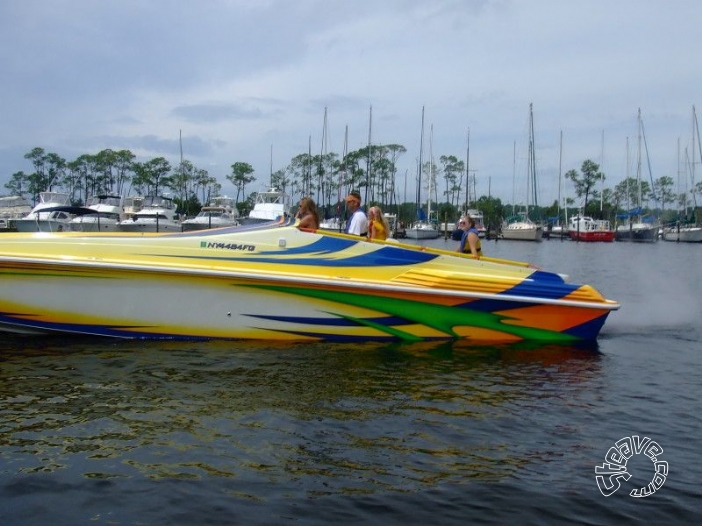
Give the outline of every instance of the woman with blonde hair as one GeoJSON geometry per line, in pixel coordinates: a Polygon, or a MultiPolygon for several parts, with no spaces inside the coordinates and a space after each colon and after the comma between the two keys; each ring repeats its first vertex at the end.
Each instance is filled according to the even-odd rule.
{"type": "Polygon", "coordinates": [[[320,221],[319,214],[316,203],[314,201],[311,197],[303,197],[299,203],[298,210],[296,216],[299,220],[297,227],[300,229],[311,230],[315,230],[319,229],[320,221]]]}
{"type": "Polygon", "coordinates": [[[368,240],[386,240],[390,232],[390,227],[381,209],[377,206],[373,206],[368,211],[368,240]]]}

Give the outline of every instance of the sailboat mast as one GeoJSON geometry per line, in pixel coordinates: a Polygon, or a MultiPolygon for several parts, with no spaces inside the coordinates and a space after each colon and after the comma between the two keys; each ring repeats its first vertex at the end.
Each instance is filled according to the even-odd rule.
{"type": "MultiPolygon", "coordinates": [[[[372,186],[371,175],[371,146],[372,114],[372,105],[370,105],[369,112],[368,144],[367,167],[367,177],[365,193],[365,202],[368,203],[369,195],[368,197],[369,185],[372,186]]],[[[371,187],[371,199],[373,196],[373,188],[371,187]]]]}
{"type": "MultiPolygon", "coordinates": [[[[600,172],[604,172],[604,130],[602,130],[602,143],[600,147],[600,172]]],[[[602,214],[602,210],[604,207],[604,176],[600,181],[600,214],[602,214]]]]}
{"type": "Polygon", "coordinates": [[[532,103],[530,103],[529,110],[529,124],[528,163],[527,193],[526,212],[526,219],[529,219],[529,208],[532,201],[536,206],[535,197],[535,164],[534,141],[533,114],[532,103]]]}
{"type": "Polygon", "coordinates": [[[419,158],[417,179],[416,198],[417,214],[421,205],[421,187],[423,155],[423,145],[424,123],[424,115],[425,109],[423,105],[422,110],[421,126],[420,143],[419,158]]]}
{"type": "MultiPolygon", "coordinates": [[[[642,199],[641,178],[641,134],[642,123],[641,116],[641,111],[639,107],[638,112],[638,140],[637,163],[637,206],[641,208],[642,199]]],[[[639,209],[639,216],[641,211],[639,209]]]]}
{"type": "Polygon", "coordinates": [[[469,157],[470,153],[470,127],[467,130],[467,138],[466,161],[466,183],[465,187],[466,195],[464,211],[464,214],[466,214],[469,207],[469,203],[470,199],[469,197],[470,183],[469,157]]]}
{"type": "Polygon", "coordinates": [[[327,201],[327,194],[329,194],[327,177],[324,164],[325,156],[327,149],[327,108],[325,105],[324,113],[322,138],[321,143],[319,167],[319,181],[317,187],[317,202],[321,203],[321,207],[325,210],[327,201]],[[321,199],[320,201],[319,194],[321,189],[321,199]]]}
{"type": "Polygon", "coordinates": [[[516,204],[517,196],[517,140],[512,145],[512,214],[513,216],[516,209],[517,203],[516,204]]]}
{"type": "Polygon", "coordinates": [[[431,209],[432,193],[434,190],[435,185],[433,165],[433,123],[430,127],[430,150],[429,173],[428,177],[429,185],[428,190],[427,213],[427,221],[431,221],[431,209]]]}
{"type": "MultiPolygon", "coordinates": [[[[695,189],[694,188],[696,183],[695,180],[695,134],[696,132],[698,152],[700,161],[702,163],[702,145],[700,142],[700,137],[697,117],[695,108],[694,104],[692,108],[693,118],[692,147],[692,154],[691,177],[691,188],[695,189]]],[[[697,207],[696,198],[696,192],[693,192],[694,206],[697,207]]]]}
{"type": "Polygon", "coordinates": [[[561,183],[563,180],[563,130],[561,130],[561,135],[559,144],[558,149],[558,213],[557,213],[559,224],[561,220],[561,183]]]}

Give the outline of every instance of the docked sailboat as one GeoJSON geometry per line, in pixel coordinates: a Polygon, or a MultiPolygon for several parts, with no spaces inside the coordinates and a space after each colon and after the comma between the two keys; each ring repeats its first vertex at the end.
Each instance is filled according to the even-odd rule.
{"type": "Polygon", "coordinates": [[[534,206],[538,206],[536,183],[536,159],[534,139],[533,110],[531,103],[529,109],[529,148],[527,178],[527,190],[525,210],[507,219],[502,226],[502,238],[510,240],[533,241],[541,241],[543,236],[543,227],[530,219],[529,214],[532,201],[534,206]]]}
{"type": "Polygon", "coordinates": [[[691,225],[687,224],[682,224],[678,223],[663,230],[663,239],[666,241],[692,243],[702,243],[702,226],[691,225]]]}
{"type": "Polygon", "coordinates": [[[527,264],[484,257],[477,261],[455,252],[382,241],[370,242],[356,236],[320,231],[302,232],[291,218],[280,222],[170,234],[96,233],[10,233],[3,235],[0,251],[0,331],[28,334],[67,334],[144,339],[233,339],[303,341],[402,341],[465,339],[475,342],[516,342],[524,340],[571,343],[596,338],[610,312],[620,307],[589,285],[569,283],[562,274],[534,268],[527,264]]]}
{"type": "MultiPolygon", "coordinates": [[[[405,233],[405,238],[418,240],[427,239],[435,239],[439,237],[440,233],[437,224],[432,220],[431,215],[432,192],[434,185],[433,162],[430,160],[428,178],[428,189],[427,210],[426,215],[421,207],[422,172],[423,168],[422,158],[423,152],[424,122],[424,108],[422,108],[422,117],[420,147],[420,153],[418,167],[416,207],[417,205],[417,219],[406,228],[405,233]]],[[[430,159],[432,154],[430,152],[430,159]]]]}
{"type": "Polygon", "coordinates": [[[637,165],[637,206],[625,213],[618,216],[619,219],[624,219],[624,223],[617,225],[615,232],[615,241],[632,242],[646,242],[651,243],[657,241],[659,236],[659,227],[656,221],[651,218],[644,217],[642,207],[641,160],[643,128],[643,122],[641,116],[641,111],[639,108],[638,113],[638,142],[637,165]]]}
{"type": "MultiPolygon", "coordinates": [[[[698,243],[702,242],[702,209],[696,208],[694,220],[688,221],[677,221],[663,230],[663,239],[667,241],[693,243],[698,243]]],[[[689,180],[693,188],[696,183],[695,176],[695,165],[702,161],[702,146],[700,142],[699,128],[695,108],[693,104],[692,111],[692,157],[686,165],[689,165],[689,180]]],[[[685,209],[685,216],[687,216],[687,206],[685,209]]]]}

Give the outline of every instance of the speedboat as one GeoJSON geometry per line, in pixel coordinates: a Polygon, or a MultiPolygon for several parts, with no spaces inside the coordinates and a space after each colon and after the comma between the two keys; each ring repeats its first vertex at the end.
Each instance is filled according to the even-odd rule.
{"type": "Polygon", "coordinates": [[[300,231],[291,218],[272,223],[175,233],[7,233],[0,248],[0,330],[26,334],[59,333],[145,339],[232,339],[310,341],[412,341],[446,339],[468,339],[475,342],[513,342],[523,340],[570,342],[595,339],[610,312],[620,307],[589,285],[571,284],[565,276],[520,263],[484,257],[479,260],[454,252],[391,242],[373,241],[329,231],[300,231]]]}

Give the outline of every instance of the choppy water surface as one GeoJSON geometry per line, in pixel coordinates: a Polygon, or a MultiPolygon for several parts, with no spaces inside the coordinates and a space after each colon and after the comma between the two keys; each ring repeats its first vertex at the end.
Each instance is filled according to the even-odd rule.
{"type": "Polygon", "coordinates": [[[335,523],[430,524],[504,523],[539,524],[554,522],[603,524],[644,519],[653,523],[693,523],[699,507],[700,435],[702,272],[698,270],[702,246],[662,243],[652,246],[617,244],[590,245],[550,241],[539,244],[504,242],[484,244],[487,255],[528,261],[592,284],[623,305],[610,317],[597,344],[577,347],[530,344],[475,347],[463,342],[382,345],[126,342],[57,338],[7,338],[0,340],[0,519],[3,524],[319,524],[335,523]],[[595,481],[595,468],[618,439],[634,435],[647,436],[660,443],[670,470],[662,489],[647,498],[631,498],[628,491],[647,485],[655,473],[651,461],[637,455],[629,465],[632,478],[610,497],[603,497],[595,481]]]}

